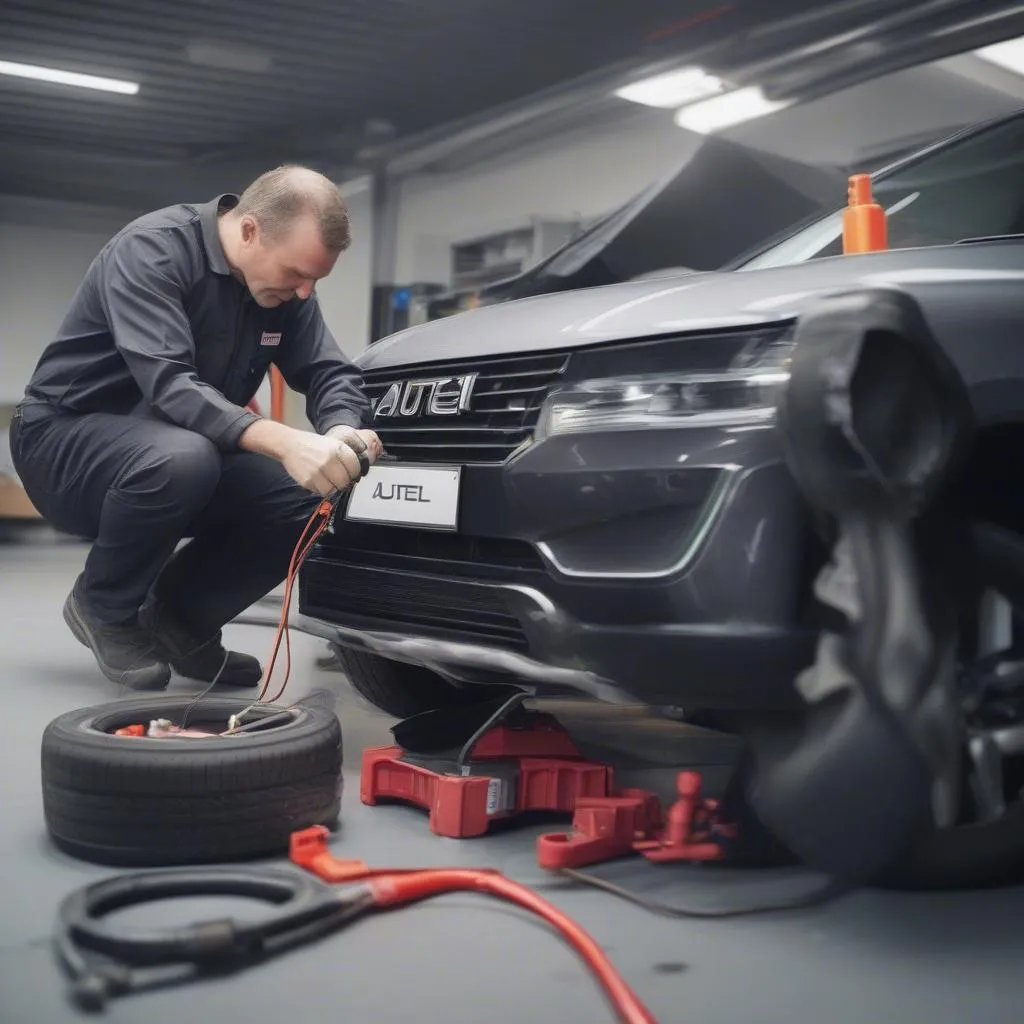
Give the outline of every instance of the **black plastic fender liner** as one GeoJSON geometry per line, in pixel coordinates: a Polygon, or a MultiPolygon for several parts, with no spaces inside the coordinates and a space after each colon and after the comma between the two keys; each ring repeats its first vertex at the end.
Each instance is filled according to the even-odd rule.
{"type": "MultiPolygon", "coordinates": [[[[860,523],[842,534],[835,563],[822,572],[846,577],[839,586],[853,586],[867,607],[842,634],[822,633],[815,661],[797,681],[807,706],[801,723],[782,737],[751,735],[757,765],[748,796],[758,818],[806,864],[850,882],[869,882],[934,826],[952,824],[959,803],[960,738],[955,700],[955,630],[947,625],[941,607],[925,600],[915,568],[912,538],[904,525],[860,523]]],[[[848,614],[849,602],[839,599],[837,609],[848,614]]]]}
{"type": "Polygon", "coordinates": [[[807,501],[816,510],[840,518],[852,514],[881,515],[908,520],[922,513],[962,465],[976,429],[969,396],[960,374],[933,335],[917,302],[905,293],[888,288],[858,290],[826,297],[802,315],[796,326],[789,382],[779,401],[777,427],[786,460],[807,501]]]}
{"type": "Polygon", "coordinates": [[[786,735],[749,733],[755,764],[748,795],[756,815],[798,856],[813,867],[855,883],[871,880],[930,828],[951,824],[956,815],[960,772],[960,726],[955,694],[956,623],[948,597],[928,576],[915,540],[914,521],[944,489],[969,445],[974,424],[966,388],[910,297],[892,290],[868,290],[825,298],[798,323],[791,379],[780,401],[778,427],[787,462],[809,504],[834,522],[837,535],[832,562],[818,575],[817,598],[838,611],[847,628],[821,636],[816,660],[796,682],[806,705],[804,719],[786,735]]]}
{"type": "Polygon", "coordinates": [[[187,710],[190,727],[226,728],[228,718],[252,703],[244,697],[205,697],[197,702],[190,694],[153,696],[118,701],[63,713],[45,728],[41,745],[42,794],[46,828],[55,844],[69,855],[92,862],[123,866],[162,866],[211,863],[287,853],[290,832],[316,824],[333,827],[339,818],[343,782],[341,726],[334,709],[313,704],[295,707],[290,717],[271,726],[270,719],[286,709],[276,705],[258,705],[246,716],[246,725],[267,718],[268,728],[233,737],[156,739],[111,735],[116,728],[163,718],[179,724],[187,710]]]}

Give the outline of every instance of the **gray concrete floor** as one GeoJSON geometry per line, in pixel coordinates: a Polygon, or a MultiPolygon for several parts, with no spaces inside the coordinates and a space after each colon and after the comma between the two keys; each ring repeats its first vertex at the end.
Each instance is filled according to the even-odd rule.
{"type": "MultiPolygon", "coordinates": [[[[537,826],[463,842],[432,837],[420,812],[402,807],[364,808],[357,799],[360,748],[388,742],[390,721],[356,698],[340,675],[316,670],[317,641],[297,635],[291,696],[324,686],[336,691],[347,751],[343,828],[332,842],[337,853],[384,865],[494,865],[520,881],[546,885],[545,893],[579,920],[600,941],[661,1023],[709,1024],[818,1022],[868,1024],[898,1020],[934,1024],[1017,1024],[1024,994],[1024,889],[970,894],[905,894],[861,892],[825,907],[773,917],[722,921],[683,921],[657,917],[605,895],[547,881],[532,859],[537,826]]],[[[331,1019],[381,1024],[423,1021],[611,1022],[614,1018],[597,989],[566,947],[525,915],[472,896],[448,896],[422,906],[372,918],[316,944],[230,978],[116,1000],[104,1015],[109,1021],[287,1020],[298,1012],[323,1011],[331,1019]]],[[[38,761],[40,735],[47,722],[64,711],[117,696],[61,622],[61,603],[85,553],[75,544],[0,543],[0,677],[6,708],[0,727],[2,805],[0,939],[0,1022],[59,1024],[76,1019],[48,943],[56,906],[70,890],[113,873],[58,853],[48,842],[42,819],[38,761]]],[[[701,906],[772,899],[809,881],[790,872],[740,874],[682,866],[655,868],[636,860],[601,868],[602,875],[664,900],[701,906]]],[[[235,625],[227,630],[230,645],[263,656],[273,634],[264,628],[235,625]]],[[[160,921],[210,917],[211,903],[185,902],[160,909],[160,921]]]]}

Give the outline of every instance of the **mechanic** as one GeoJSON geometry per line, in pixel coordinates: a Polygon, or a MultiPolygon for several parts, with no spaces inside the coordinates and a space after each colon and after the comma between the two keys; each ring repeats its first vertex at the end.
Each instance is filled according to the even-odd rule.
{"type": "Polygon", "coordinates": [[[53,341],[45,348],[11,424],[11,452],[25,490],[42,517],[60,531],[92,542],[82,570],[64,604],[64,618],[77,640],[90,647],[105,677],[136,690],[163,689],[174,672],[194,680],[241,686],[258,684],[263,671],[257,658],[223,649],[221,627],[285,580],[293,550],[318,501],[347,489],[382,452],[380,440],[364,426],[370,410],[358,371],[347,362],[322,317],[314,289],[352,242],[347,209],[334,183],[308,168],[288,164],[263,174],[239,195],[225,194],[203,205],[178,204],[147,214],[127,225],[101,249],[85,276],[53,341]],[[247,407],[273,362],[289,387],[306,396],[306,413],[314,431],[297,429],[262,417],[247,407]]]}

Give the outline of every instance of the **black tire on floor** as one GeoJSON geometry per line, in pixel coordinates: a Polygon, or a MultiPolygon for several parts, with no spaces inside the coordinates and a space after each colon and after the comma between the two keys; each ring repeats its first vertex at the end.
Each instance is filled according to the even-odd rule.
{"type": "MultiPolygon", "coordinates": [[[[67,712],[51,722],[44,731],[40,753],[45,827],[59,849],[79,859],[116,866],[166,866],[228,861],[286,854],[292,831],[318,824],[333,829],[339,817],[342,782],[342,734],[337,715],[325,708],[300,706],[291,722],[234,738],[155,739],[113,736],[113,729],[163,718],[179,723],[193,697],[182,695],[130,699],[67,712]]],[[[246,707],[250,699],[204,698],[190,711],[188,726],[202,728],[204,722],[225,728],[228,717],[246,707]]],[[[262,704],[245,721],[252,721],[283,709],[262,704]]]]}
{"type": "MultiPolygon", "coordinates": [[[[933,831],[919,838],[912,847],[884,869],[873,881],[874,886],[886,889],[913,891],[946,891],[982,889],[1017,884],[1024,880],[1024,800],[1009,805],[1004,816],[993,822],[933,831]]],[[[752,770],[749,758],[743,757],[734,778],[745,820],[748,810],[746,794],[752,770]]],[[[769,832],[757,819],[753,811],[749,811],[758,837],[769,832]]],[[[784,846],[776,841],[778,850],[785,850],[784,846]]]]}
{"type": "Polygon", "coordinates": [[[1019,802],[1008,807],[1004,816],[990,823],[964,826],[931,833],[918,842],[911,851],[886,871],[880,881],[885,887],[908,890],[936,890],[981,889],[1015,884],[1024,880],[1024,803],[1019,802]]]}
{"type": "Polygon", "coordinates": [[[397,662],[331,642],[330,647],[343,671],[356,691],[377,708],[399,719],[409,718],[429,711],[469,705],[492,699],[499,694],[514,691],[510,688],[487,685],[456,687],[425,667],[397,662]]]}

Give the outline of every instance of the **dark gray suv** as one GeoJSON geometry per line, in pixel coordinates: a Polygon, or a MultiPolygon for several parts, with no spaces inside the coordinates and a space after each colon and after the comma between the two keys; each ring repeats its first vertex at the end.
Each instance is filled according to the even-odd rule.
{"type": "Polygon", "coordinates": [[[331,640],[353,684],[380,707],[402,716],[459,699],[462,683],[507,683],[709,712],[759,711],[793,706],[795,675],[812,660],[820,625],[812,582],[828,555],[781,457],[773,424],[776,399],[785,382],[794,325],[815,298],[858,286],[898,288],[913,296],[968,386],[981,428],[979,464],[992,470],[975,488],[988,516],[1018,527],[1024,503],[996,486],[1004,473],[1019,481],[1024,444],[1024,114],[965,131],[873,175],[875,196],[888,211],[890,251],[856,256],[841,255],[842,204],[725,270],[575,290],[490,306],[406,330],[371,347],[359,358],[388,456],[358,485],[301,573],[300,609],[306,628],[331,640]]]}

